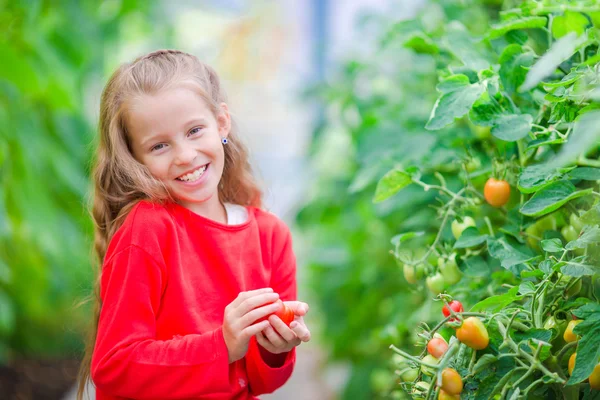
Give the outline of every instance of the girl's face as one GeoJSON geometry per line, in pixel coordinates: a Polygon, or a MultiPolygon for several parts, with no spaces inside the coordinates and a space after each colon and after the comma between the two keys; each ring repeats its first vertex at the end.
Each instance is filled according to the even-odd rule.
{"type": "Polygon", "coordinates": [[[144,95],[134,100],[130,105],[127,124],[128,132],[134,157],[148,168],[152,175],[164,183],[173,197],[181,204],[191,209],[210,199],[217,200],[218,187],[224,167],[224,151],[221,138],[228,136],[231,125],[227,105],[222,102],[220,115],[215,116],[201,97],[190,88],[182,85],[161,91],[155,95],[144,95]]]}

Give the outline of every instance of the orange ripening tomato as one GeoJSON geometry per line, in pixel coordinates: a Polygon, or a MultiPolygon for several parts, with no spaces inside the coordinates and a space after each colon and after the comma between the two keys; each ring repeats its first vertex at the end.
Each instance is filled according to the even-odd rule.
{"type": "Polygon", "coordinates": [[[443,390],[440,390],[438,397],[438,400],[460,400],[460,395],[451,395],[447,393],[443,390]]]}
{"type": "Polygon", "coordinates": [[[290,326],[291,322],[294,321],[294,313],[291,308],[284,304],[282,304],[283,306],[273,315],[275,315],[281,319],[287,326],[290,326]]]}
{"type": "Polygon", "coordinates": [[[459,373],[455,369],[449,368],[445,368],[442,372],[442,384],[441,389],[450,395],[458,395],[462,392],[463,388],[463,384],[462,379],[459,373]]]}
{"type": "Polygon", "coordinates": [[[448,348],[448,345],[444,339],[434,337],[428,342],[427,346],[427,350],[430,354],[436,358],[441,358],[448,348]]]}
{"type": "Polygon", "coordinates": [[[478,350],[485,349],[489,343],[489,336],[487,330],[481,320],[476,317],[469,317],[464,320],[462,325],[457,329],[456,334],[458,340],[473,349],[478,350]]]}
{"type": "Polygon", "coordinates": [[[568,361],[568,371],[570,377],[575,367],[576,355],[578,353],[573,353],[570,357],[568,361]]]}
{"type": "Polygon", "coordinates": [[[600,363],[598,363],[595,367],[592,373],[589,377],[589,383],[591,388],[596,390],[600,390],[600,363]]]}
{"type": "Polygon", "coordinates": [[[294,319],[294,314],[292,309],[286,305],[280,300],[277,300],[278,303],[280,303],[280,308],[276,312],[261,318],[254,322],[257,323],[267,320],[271,315],[275,315],[279,317],[288,327],[294,319]]]}
{"type": "Polygon", "coordinates": [[[508,202],[510,195],[510,187],[507,181],[502,180],[498,180],[494,178],[489,178],[484,187],[484,197],[488,203],[494,207],[500,207],[504,205],[508,202]]]}
{"type": "Polygon", "coordinates": [[[582,320],[573,320],[568,323],[568,324],[566,329],[563,335],[565,342],[569,343],[578,340],[578,335],[576,335],[573,331],[574,327],[580,323],[584,321],[582,320]]]}

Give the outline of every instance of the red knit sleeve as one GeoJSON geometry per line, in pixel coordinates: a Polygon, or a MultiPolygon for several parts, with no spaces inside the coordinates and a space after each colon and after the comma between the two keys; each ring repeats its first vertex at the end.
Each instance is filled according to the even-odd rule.
{"type": "Polygon", "coordinates": [[[193,398],[211,394],[229,392],[229,373],[228,352],[220,329],[198,334],[192,334],[170,340],[156,340],[156,316],[160,306],[161,295],[166,283],[165,268],[144,250],[136,245],[130,245],[114,254],[104,266],[101,279],[101,289],[102,307],[99,320],[97,337],[91,368],[92,379],[99,390],[114,396],[140,399],[149,398],[158,399],[193,398]]]}
{"type": "MultiPolygon", "coordinates": [[[[295,362],[295,348],[288,353],[272,355],[269,359],[265,359],[261,354],[258,343],[254,337],[250,342],[248,351],[245,358],[251,393],[255,395],[270,393],[282,386],[291,376],[295,362]]],[[[296,271],[296,258],[292,246],[292,238],[288,227],[283,222],[279,221],[274,232],[272,249],[273,253],[272,262],[271,288],[278,293],[283,301],[295,301],[297,296],[296,271]]]]}

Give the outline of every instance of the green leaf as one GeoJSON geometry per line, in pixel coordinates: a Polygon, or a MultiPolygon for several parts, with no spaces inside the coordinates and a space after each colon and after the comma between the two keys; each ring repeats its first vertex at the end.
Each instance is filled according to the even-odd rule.
{"type": "Polygon", "coordinates": [[[529,29],[540,28],[545,27],[547,23],[547,19],[544,17],[523,17],[525,18],[514,19],[500,23],[500,24],[493,25],[491,29],[488,33],[488,39],[494,39],[499,38],[508,32],[514,30],[529,29]]]}
{"type": "Polygon", "coordinates": [[[421,32],[415,32],[404,42],[404,46],[413,50],[417,53],[424,54],[438,54],[440,51],[439,47],[434,43],[430,37],[421,32]]]}
{"type": "Polygon", "coordinates": [[[557,238],[553,238],[553,239],[542,240],[540,243],[543,250],[547,252],[554,253],[563,251],[562,241],[561,240],[557,238]]]}
{"type": "Polygon", "coordinates": [[[574,328],[573,332],[581,336],[577,346],[577,355],[574,369],[571,377],[567,383],[569,385],[584,381],[592,373],[600,358],[600,305],[592,303],[585,305],[574,311],[575,315],[585,319],[574,328]]]}
{"type": "Polygon", "coordinates": [[[473,306],[470,311],[475,312],[488,311],[493,313],[501,310],[516,300],[520,299],[520,297],[517,293],[519,288],[515,286],[506,293],[489,297],[481,301],[473,306]]]}
{"type": "Polygon", "coordinates": [[[571,179],[578,179],[591,181],[595,181],[600,180],[600,168],[584,167],[579,167],[569,172],[568,177],[571,179]]]}
{"type": "Polygon", "coordinates": [[[566,261],[564,266],[561,268],[561,272],[566,275],[573,277],[590,276],[600,272],[600,267],[584,264],[575,259],[570,261],[566,261]]]}
{"type": "Polygon", "coordinates": [[[502,267],[508,269],[513,266],[517,265],[535,258],[535,256],[529,253],[531,250],[524,246],[519,247],[510,243],[507,238],[500,238],[498,239],[488,239],[488,247],[490,256],[500,260],[502,267]]]}
{"type": "Polygon", "coordinates": [[[438,130],[452,123],[454,119],[462,116],[468,112],[475,101],[481,96],[484,91],[484,86],[478,83],[470,84],[467,75],[452,75],[440,83],[437,89],[444,94],[436,101],[425,129],[434,130],[438,130]]]}
{"type": "Polygon", "coordinates": [[[600,243],[600,228],[594,227],[583,230],[584,231],[579,238],[566,244],[566,250],[572,250],[578,248],[586,248],[588,244],[593,244],[600,243]]]}
{"type": "Polygon", "coordinates": [[[532,118],[531,116],[526,114],[518,115],[504,115],[498,118],[491,130],[492,135],[502,140],[513,142],[527,136],[531,130],[532,118]]]}
{"type": "Polygon", "coordinates": [[[577,191],[574,185],[568,181],[561,180],[553,183],[534,194],[532,198],[521,207],[520,212],[525,215],[537,217],[554,211],[569,201],[582,196],[588,195],[593,191],[591,188],[583,190],[577,191]]]}
{"type": "Polygon", "coordinates": [[[456,242],[454,246],[455,249],[462,248],[468,248],[477,246],[485,242],[489,236],[487,235],[481,235],[475,227],[470,227],[465,229],[459,238],[456,242]]]}
{"type": "Polygon", "coordinates": [[[588,19],[580,13],[576,12],[566,11],[564,15],[559,16],[555,17],[552,21],[552,33],[555,38],[560,38],[566,35],[571,32],[574,32],[580,35],[584,33],[589,23],[588,19]]]}
{"type": "Polygon", "coordinates": [[[400,234],[394,236],[391,240],[391,244],[395,246],[397,246],[402,243],[415,237],[421,236],[425,233],[423,232],[408,232],[400,234]]]}
{"type": "Polygon", "coordinates": [[[579,37],[573,32],[572,32],[553,43],[552,47],[538,60],[528,72],[525,82],[519,89],[520,92],[524,92],[533,88],[545,78],[553,73],[561,63],[570,58],[587,39],[585,35],[579,37]]]}
{"type": "Polygon", "coordinates": [[[529,281],[525,281],[527,282],[523,282],[519,285],[518,290],[519,294],[524,295],[535,293],[536,289],[533,283],[529,281]]]}
{"type": "Polygon", "coordinates": [[[523,169],[519,176],[518,185],[519,190],[523,193],[532,193],[550,185],[551,184],[562,177],[562,173],[557,169],[544,164],[535,165],[529,166],[523,169]]]}
{"type": "Polygon", "coordinates": [[[499,72],[500,78],[505,89],[510,93],[515,93],[520,86],[522,85],[526,78],[527,70],[533,65],[535,54],[530,51],[524,52],[522,47],[517,44],[511,44],[505,48],[500,57],[499,61],[501,65],[499,72]]]}
{"type": "Polygon", "coordinates": [[[401,169],[393,169],[384,175],[378,183],[374,199],[375,203],[381,202],[392,196],[412,182],[411,175],[401,169]]]}
{"type": "Polygon", "coordinates": [[[464,260],[464,272],[466,276],[473,277],[479,277],[488,276],[490,273],[490,267],[486,261],[480,256],[476,256],[474,257],[470,257],[464,260]]]}

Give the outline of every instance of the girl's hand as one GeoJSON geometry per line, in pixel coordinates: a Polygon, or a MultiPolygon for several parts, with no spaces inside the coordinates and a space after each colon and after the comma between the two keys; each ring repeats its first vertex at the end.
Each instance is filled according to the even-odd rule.
{"type": "Polygon", "coordinates": [[[254,324],[255,321],[276,311],[280,306],[276,301],[280,296],[270,288],[265,288],[257,290],[242,292],[238,295],[236,299],[225,308],[223,327],[223,335],[228,350],[229,360],[229,364],[244,357],[248,349],[249,342],[252,337],[269,326],[269,321],[264,321],[254,324]]]}
{"type": "Polygon", "coordinates": [[[302,342],[309,342],[311,335],[304,322],[303,317],[308,311],[308,304],[296,301],[283,302],[291,308],[295,315],[294,321],[292,321],[289,328],[280,318],[275,315],[269,317],[270,326],[267,327],[261,332],[256,333],[257,342],[266,350],[274,354],[278,354],[288,352],[302,342]]]}

